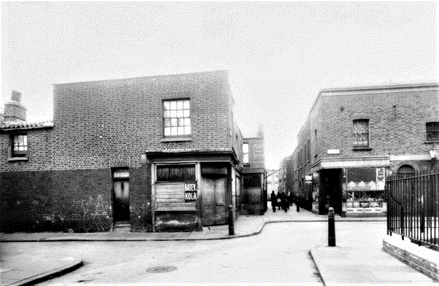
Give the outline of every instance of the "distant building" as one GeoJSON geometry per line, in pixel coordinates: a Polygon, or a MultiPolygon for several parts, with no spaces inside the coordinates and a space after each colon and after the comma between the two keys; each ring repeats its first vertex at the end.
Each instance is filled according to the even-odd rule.
{"type": "Polygon", "coordinates": [[[264,189],[263,138],[247,139],[249,162],[243,165],[243,138],[233,117],[234,103],[226,71],[209,72],[75,83],[58,84],[54,85],[54,122],[26,123],[19,97],[13,92],[12,103],[5,109],[5,121],[0,127],[0,213],[0,231],[106,231],[117,228],[139,231],[181,231],[200,230],[202,226],[226,224],[230,204],[237,215],[241,212],[258,214],[264,208],[262,200],[253,200],[259,195],[254,189],[264,189]]]}
{"type": "Polygon", "coordinates": [[[268,199],[271,198],[269,197],[273,190],[277,195],[279,184],[279,176],[280,170],[279,170],[270,169],[266,171],[267,173],[267,189],[268,199]]]}
{"type": "Polygon", "coordinates": [[[281,163],[281,168],[279,172],[279,186],[278,191],[287,195],[289,195],[292,191],[293,193],[292,180],[292,168],[291,164],[292,160],[291,161],[291,156],[288,156],[283,159],[281,163]]]}
{"type": "Polygon", "coordinates": [[[439,149],[439,84],[412,84],[410,85],[380,86],[353,88],[326,89],[320,92],[298,136],[298,144],[292,156],[293,180],[292,185],[294,192],[300,199],[302,206],[321,214],[325,214],[331,205],[337,213],[351,215],[383,215],[386,211],[386,204],[384,200],[384,190],[386,177],[389,173],[398,174],[409,174],[417,171],[430,169],[436,162],[432,151],[439,149]]]}
{"type": "Polygon", "coordinates": [[[256,137],[248,138],[243,138],[243,165],[244,167],[242,171],[243,180],[242,205],[242,214],[263,214],[267,209],[267,193],[265,164],[264,147],[264,135],[261,126],[256,137]]]}

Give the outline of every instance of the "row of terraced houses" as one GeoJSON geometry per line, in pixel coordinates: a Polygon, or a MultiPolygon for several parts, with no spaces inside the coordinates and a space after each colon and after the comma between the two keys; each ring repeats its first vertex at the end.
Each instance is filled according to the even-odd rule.
{"type": "Polygon", "coordinates": [[[227,70],[197,73],[87,82],[54,84],[54,115],[52,121],[35,123],[26,121],[26,107],[21,104],[21,94],[13,91],[11,101],[6,104],[0,128],[0,231],[109,231],[117,229],[131,231],[182,231],[201,230],[203,226],[223,224],[227,222],[230,205],[235,218],[241,214],[263,214],[266,209],[266,201],[263,132],[249,138],[243,138],[234,118],[234,99],[231,92],[227,70]]]}
{"type": "Polygon", "coordinates": [[[386,177],[391,174],[409,174],[419,171],[431,170],[437,163],[437,155],[439,147],[439,84],[414,84],[326,89],[320,91],[297,137],[297,146],[290,156],[286,157],[281,163],[280,176],[280,191],[293,192],[302,207],[319,214],[326,214],[329,207],[333,207],[337,214],[351,216],[378,216],[386,214],[385,189],[386,177]]]}

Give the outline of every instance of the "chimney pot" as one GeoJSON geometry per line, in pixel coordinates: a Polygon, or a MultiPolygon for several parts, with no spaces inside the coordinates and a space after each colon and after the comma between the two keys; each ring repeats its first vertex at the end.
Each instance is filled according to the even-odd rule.
{"type": "Polygon", "coordinates": [[[13,90],[12,92],[11,99],[12,101],[21,102],[21,93],[17,91],[13,90]]]}

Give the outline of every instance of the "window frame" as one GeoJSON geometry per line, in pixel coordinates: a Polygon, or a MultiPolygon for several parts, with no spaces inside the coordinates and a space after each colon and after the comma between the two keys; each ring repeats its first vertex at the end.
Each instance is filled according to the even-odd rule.
{"type": "Polygon", "coordinates": [[[437,121],[428,121],[430,122],[426,122],[425,126],[426,130],[426,142],[439,142],[439,122],[437,121]],[[429,128],[429,124],[433,125],[429,128]],[[437,135],[433,136],[431,136],[435,134],[437,135]]]}
{"type": "Polygon", "coordinates": [[[162,134],[164,138],[173,138],[184,137],[188,138],[188,137],[192,136],[193,131],[192,130],[192,121],[191,117],[192,111],[190,98],[175,98],[170,99],[162,99],[162,134]],[[172,128],[175,127],[177,134],[172,135],[172,128]],[[179,128],[183,128],[183,134],[178,134],[179,128]],[[165,103],[169,102],[169,109],[165,109],[165,103]],[[182,102],[183,108],[178,108],[179,105],[178,102],[182,102]],[[189,106],[188,108],[185,108],[185,101],[187,101],[189,106]],[[172,102],[175,102],[175,108],[171,108],[172,102]],[[180,111],[183,115],[178,117],[177,115],[180,111]],[[189,133],[186,133],[186,128],[189,127],[189,133]],[[175,112],[175,116],[171,116],[173,110],[175,112]],[[169,134],[167,135],[166,129],[169,128],[169,134]],[[188,116],[185,116],[185,111],[188,111],[188,116]],[[172,126],[174,119],[176,126],[172,126]],[[167,124],[167,120],[169,120],[169,125],[167,124]],[[183,124],[180,124],[181,120],[183,121],[183,124]],[[189,122],[189,124],[186,123],[189,122]]]}
{"type": "Polygon", "coordinates": [[[251,163],[249,161],[249,147],[250,147],[248,142],[244,143],[242,143],[242,148],[243,160],[243,164],[247,164],[251,163]],[[245,145],[247,146],[247,152],[245,152],[244,144],[245,145]]]}
{"type": "Polygon", "coordinates": [[[352,129],[353,127],[352,138],[353,142],[352,142],[354,150],[369,150],[371,149],[370,134],[370,120],[367,118],[357,118],[359,119],[354,119],[352,122],[352,129]],[[366,122],[367,124],[367,133],[363,132],[364,133],[360,133],[356,132],[356,123],[359,122],[366,122]],[[359,140],[356,138],[359,138],[355,135],[360,134],[361,136],[365,136],[363,135],[367,134],[367,145],[362,145],[364,144],[359,145],[359,140]]]}
{"type": "Polygon", "coordinates": [[[26,133],[14,133],[10,135],[10,158],[27,158],[28,153],[29,149],[28,134],[26,133]],[[24,139],[25,143],[20,145],[19,141],[17,146],[16,144],[16,140],[15,139],[21,137],[19,136],[24,136],[25,140],[24,139]],[[16,146],[25,148],[25,150],[15,150],[16,146]]]}

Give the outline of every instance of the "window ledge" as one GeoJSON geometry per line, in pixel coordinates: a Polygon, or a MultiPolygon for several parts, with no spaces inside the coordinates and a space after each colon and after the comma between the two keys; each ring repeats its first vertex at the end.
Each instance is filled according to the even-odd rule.
{"type": "Polygon", "coordinates": [[[161,142],[188,142],[192,141],[192,138],[190,137],[167,137],[162,139],[161,138],[161,142]]]}
{"type": "Polygon", "coordinates": [[[353,149],[351,150],[356,151],[369,151],[373,149],[370,147],[353,147],[353,149]]]}
{"type": "Polygon", "coordinates": [[[30,160],[26,157],[10,157],[12,158],[8,158],[8,162],[16,162],[22,161],[26,161],[30,160]]]}
{"type": "Polygon", "coordinates": [[[439,144],[439,141],[424,141],[424,144],[439,144]]]}

